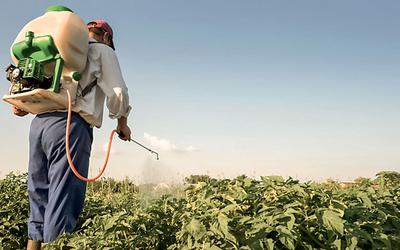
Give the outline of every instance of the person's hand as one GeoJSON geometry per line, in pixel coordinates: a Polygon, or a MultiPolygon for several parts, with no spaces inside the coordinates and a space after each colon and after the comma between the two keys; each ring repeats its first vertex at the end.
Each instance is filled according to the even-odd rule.
{"type": "Polygon", "coordinates": [[[25,111],[16,107],[17,106],[12,106],[12,110],[15,116],[16,115],[22,117],[28,114],[29,113],[25,111]]]}
{"type": "Polygon", "coordinates": [[[118,124],[117,128],[117,132],[119,136],[120,139],[125,141],[129,141],[131,138],[131,129],[126,125],[122,125],[118,124]]]}
{"type": "Polygon", "coordinates": [[[131,138],[131,130],[127,124],[127,118],[122,116],[118,119],[117,128],[117,132],[119,136],[120,139],[125,141],[129,141],[131,138]]]}

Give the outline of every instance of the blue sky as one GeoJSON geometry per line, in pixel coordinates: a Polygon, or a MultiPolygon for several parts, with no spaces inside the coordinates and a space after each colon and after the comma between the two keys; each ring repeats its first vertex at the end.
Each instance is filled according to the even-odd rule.
{"type": "MultiPolygon", "coordinates": [[[[159,151],[162,160],[157,162],[142,149],[132,144],[115,141],[114,150],[106,176],[120,177],[129,176],[139,181],[166,181],[190,174],[206,173],[211,175],[232,177],[243,173],[251,176],[268,175],[279,175],[318,180],[329,178],[348,180],[361,176],[372,177],[380,170],[400,170],[400,100],[398,96],[400,89],[399,59],[400,55],[400,2],[394,1],[173,1],[21,1],[16,13],[14,1],[2,1],[3,12],[0,18],[2,33],[0,37],[0,65],[5,68],[10,61],[9,48],[19,30],[26,22],[42,14],[48,5],[63,4],[71,8],[86,21],[101,18],[108,20],[114,29],[116,49],[130,94],[133,111],[130,122],[135,138],[159,151]]],[[[11,115],[8,104],[0,103],[0,136],[5,141],[0,147],[0,176],[12,170],[24,172],[27,168],[29,118],[16,118],[11,115]]],[[[102,129],[96,130],[91,169],[93,175],[104,158],[103,146],[115,122],[105,117],[102,129]]],[[[4,78],[0,93],[6,93],[9,84],[4,78]]]]}

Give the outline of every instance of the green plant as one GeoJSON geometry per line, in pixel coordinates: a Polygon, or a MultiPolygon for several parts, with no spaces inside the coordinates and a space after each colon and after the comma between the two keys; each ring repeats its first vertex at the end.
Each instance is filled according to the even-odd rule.
{"type": "MultiPolygon", "coordinates": [[[[383,185],[376,186],[367,181],[361,180],[359,185],[343,188],[335,182],[329,183],[300,182],[291,178],[285,179],[278,176],[265,176],[257,180],[244,176],[231,179],[217,179],[207,176],[188,177],[184,187],[166,191],[165,195],[153,190],[155,185],[136,186],[128,180],[120,182],[110,179],[104,179],[94,184],[88,185],[85,207],[75,233],[61,235],[56,241],[46,245],[44,249],[62,249],[66,247],[81,249],[344,249],[400,249],[400,187],[395,173],[378,174],[378,179],[383,185]]],[[[26,191],[26,175],[10,175],[0,181],[0,203],[2,207],[0,214],[0,240],[2,249],[13,249],[24,248],[26,241],[26,222],[28,214],[28,205],[26,191]]]]}

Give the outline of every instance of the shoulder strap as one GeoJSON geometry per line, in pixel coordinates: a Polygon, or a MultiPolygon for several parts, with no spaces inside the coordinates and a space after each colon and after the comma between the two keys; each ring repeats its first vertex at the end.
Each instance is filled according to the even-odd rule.
{"type": "MultiPolygon", "coordinates": [[[[97,79],[96,79],[88,85],[83,89],[82,89],[81,93],[81,97],[83,97],[89,93],[97,84],[97,79]]],[[[89,41],[89,44],[99,43],[100,42],[94,41],[89,41]]]]}
{"type": "Polygon", "coordinates": [[[95,79],[95,80],[85,87],[81,92],[81,96],[83,97],[90,92],[93,88],[94,87],[97,85],[97,79],[95,79]]]}

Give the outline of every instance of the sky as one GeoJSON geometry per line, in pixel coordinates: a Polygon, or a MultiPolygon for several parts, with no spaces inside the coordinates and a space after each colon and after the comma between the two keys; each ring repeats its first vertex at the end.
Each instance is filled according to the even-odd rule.
{"type": "MultiPolygon", "coordinates": [[[[360,176],[372,178],[381,170],[400,171],[400,28],[400,1],[384,1],[340,0],[330,1],[308,0],[288,1],[188,0],[150,1],[141,0],[129,1],[19,1],[18,11],[14,1],[2,1],[0,48],[0,64],[4,69],[10,62],[9,49],[19,30],[29,21],[43,14],[48,5],[61,4],[70,8],[86,22],[95,19],[106,19],[114,29],[114,42],[125,81],[129,89],[130,100],[133,110],[128,120],[135,139],[159,153],[160,159],[133,143],[114,140],[110,161],[105,177],[121,178],[128,177],[138,182],[172,182],[192,174],[206,174],[216,177],[233,177],[243,174],[253,177],[272,175],[292,176],[301,180],[323,180],[328,178],[343,181],[352,180],[360,176]]],[[[0,177],[10,172],[26,172],[28,163],[28,142],[29,128],[33,115],[21,118],[12,115],[9,104],[0,102],[0,138],[4,139],[0,146],[0,177]]],[[[108,135],[117,124],[105,114],[102,128],[95,131],[89,175],[96,175],[103,162],[108,135]]],[[[4,75],[0,92],[5,94],[10,86],[4,75]]]]}

